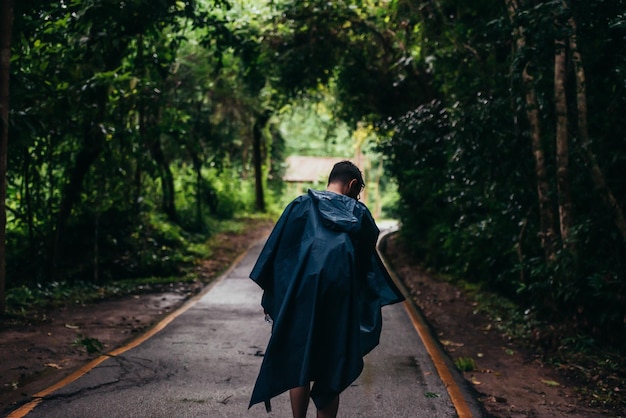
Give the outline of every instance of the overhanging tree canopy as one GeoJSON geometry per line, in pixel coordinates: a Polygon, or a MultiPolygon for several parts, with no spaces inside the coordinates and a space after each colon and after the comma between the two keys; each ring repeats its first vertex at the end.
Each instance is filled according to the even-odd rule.
{"type": "Polygon", "coordinates": [[[52,272],[71,273],[78,261],[66,256],[103,238],[113,253],[123,237],[130,236],[124,251],[146,238],[148,214],[159,213],[174,223],[201,226],[206,213],[231,214],[248,204],[263,210],[265,176],[280,166],[274,158],[281,146],[276,122],[294,99],[304,100],[320,91],[337,97],[332,115],[354,127],[361,120],[376,128],[389,173],[398,181],[404,234],[424,261],[440,269],[485,284],[552,320],[563,320],[571,333],[588,332],[615,343],[623,343],[626,300],[624,210],[626,204],[624,120],[620,112],[626,105],[623,1],[586,2],[514,0],[469,2],[443,1],[285,1],[261,3],[163,0],[130,2],[84,0],[51,4],[35,1],[16,4],[15,33],[21,34],[13,44],[8,192],[10,259],[12,267],[36,256],[51,268],[8,269],[11,277],[49,278],[52,272]],[[253,177],[250,191],[237,185],[253,177]]]}

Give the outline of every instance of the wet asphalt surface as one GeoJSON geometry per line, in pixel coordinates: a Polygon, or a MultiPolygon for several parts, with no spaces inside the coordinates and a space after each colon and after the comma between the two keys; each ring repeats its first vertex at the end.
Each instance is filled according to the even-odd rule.
{"type": "MultiPolygon", "coordinates": [[[[49,395],[27,416],[51,418],[138,417],[291,417],[288,393],[272,399],[272,412],[267,414],[262,403],[248,409],[249,399],[270,333],[270,325],[265,322],[260,305],[261,289],[247,277],[264,243],[259,242],[249,250],[243,258],[221,278],[190,308],[171,322],[167,327],[137,347],[105,361],[77,380],[49,395]]],[[[383,308],[383,328],[380,345],[365,357],[365,368],[359,379],[341,395],[339,417],[456,417],[457,413],[447,391],[401,303],[383,308]]],[[[463,390],[474,416],[480,416],[471,393],[463,390]]],[[[315,408],[311,402],[308,417],[315,417],[315,408]]]]}

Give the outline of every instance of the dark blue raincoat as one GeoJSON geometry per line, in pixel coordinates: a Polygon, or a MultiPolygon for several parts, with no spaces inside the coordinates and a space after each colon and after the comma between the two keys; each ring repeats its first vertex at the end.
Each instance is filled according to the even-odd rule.
{"type": "Polygon", "coordinates": [[[250,276],[263,290],[262,307],[273,320],[272,332],[250,402],[250,406],[264,401],[269,411],[269,399],[292,388],[314,383],[311,396],[317,408],[322,409],[356,379],[363,369],[363,356],[378,345],[382,326],[381,307],[404,300],[389,276],[375,250],[379,230],[365,205],[349,197],[328,191],[309,190],[308,194],[298,197],[287,206],[267,241],[250,276]]]}

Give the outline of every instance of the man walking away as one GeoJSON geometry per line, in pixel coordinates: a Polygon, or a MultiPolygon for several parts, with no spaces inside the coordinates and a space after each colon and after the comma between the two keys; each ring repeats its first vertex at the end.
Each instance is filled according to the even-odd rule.
{"type": "Polygon", "coordinates": [[[305,418],[310,398],[317,407],[317,417],[336,417],[339,405],[339,394],[360,376],[363,368],[363,357],[378,345],[382,326],[381,306],[402,302],[403,298],[383,266],[375,249],[379,231],[368,208],[357,199],[365,184],[359,167],[348,161],[336,163],[330,174],[327,189],[323,191],[310,190],[290,203],[285,209],[268,239],[249,277],[264,290],[261,303],[265,312],[273,321],[272,332],[249,405],[264,402],[269,413],[271,398],[289,390],[293,418],[305,418]]]}

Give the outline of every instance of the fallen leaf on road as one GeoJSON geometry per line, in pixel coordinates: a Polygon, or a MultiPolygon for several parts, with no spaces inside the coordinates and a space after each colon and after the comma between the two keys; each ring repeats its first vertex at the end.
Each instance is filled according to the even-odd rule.
{"type": "Polygon", "coordinates": [[[557,382],[553,380],[549,380],[541,379],[542,382],[547,385],[551,387],[557,387],[561,385],[557,382]]]}

